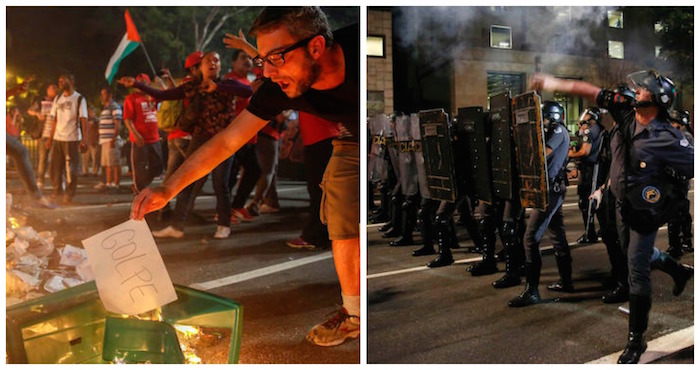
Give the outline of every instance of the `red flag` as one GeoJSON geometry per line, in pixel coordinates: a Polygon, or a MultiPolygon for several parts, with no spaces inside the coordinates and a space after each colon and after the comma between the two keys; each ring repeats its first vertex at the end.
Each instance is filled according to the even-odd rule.
{"type": "Polygon", "coordinates": [[[125,18],[127,30],[127,36],[128,40],[136,42],[141,42],[141,39],[139,34],[138,33],[137,29],[132,20],[128,10],[126,10],[125,13],[125,18]]]}

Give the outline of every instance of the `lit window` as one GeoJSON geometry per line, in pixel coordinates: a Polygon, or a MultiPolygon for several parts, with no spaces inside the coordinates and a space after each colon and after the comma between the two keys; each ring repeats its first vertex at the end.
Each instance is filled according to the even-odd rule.
{"type": "Polygon", "coordinates": [[[660,56],[662,47],[660,46],[655,46],[655,57],[658,58],[660,56]]]}
{"type": "Polygon", "coordinates": [[[512,49],[512,32],[510,27],[502,26],[491,26],[490,37],[490,46],[493,48],[512,49]]]}
{"type": "Polygon", "coordinates": [[[664,29],[664,27],[662,23],[660,22],[656,22],[654,25],[654,29],[655,33],[661,33],[664,29]]]}
{"type": "Polygon", "coordinates": [[[615,41],[608,41],[608,49],[609,55],[611,58],[618,59],[624,59],[624,44],[623,42],[615,41]]]}
{"type": "Polygon", "coordinates": [[[571,21],[572,19],[571,7],[567,7],[555,7],[556,15],[557,19],[563,21],[571,21]]]}
{"type": "Polygon", "coordinates": [[[372,57],[384,57],[385,55],[384,36],[367,36],[367,56],[372,57]]]}
{"type": "Polygon", "coordinates": [[[608,21],[609,27],[622,29],[623,27],[623,12],[621,11],[617,11],[609,10],[608,13],[608,21]]]}

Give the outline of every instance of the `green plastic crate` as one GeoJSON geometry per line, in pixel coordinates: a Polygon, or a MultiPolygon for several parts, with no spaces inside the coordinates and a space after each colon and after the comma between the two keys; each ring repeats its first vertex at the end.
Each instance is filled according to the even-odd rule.
{"type": "MultiPolygon", "coordinates": [[[[105,337],[106,317],[121,318],[122,316],[107,312],[101,302],[94,281],[7,308],[6,329],[7,363],[29,363],[42,364],[65,363],[105,363],[110,361],[103,359],[103,346],[109,353],[138,348],[143,352],[155,354],[149,361],[156,363],[162,354],[162,362],[179,362],[180,355],[172,352],[173,331],[169,325],[142,323],[143,337],[130,341],[118,336],[105,337]],[[152,332],[151,340],[144,339],[152,332]],[[162,341],[155,340],[157,336],[161,336],[162,341]]],[[[174,286],[179,299],[162,307],[163,321],[168,324],[200,327],[210,331],[230,330],[230,341],[228,345],[228,363],[237,363],[239,357],[242,321],[242,307],[232,300],[179,285],[174,286]]],[[[119,325],[110,324],[122,335],[140,329],[129,323],[130,319],[125,321],[115,320],[119,325]]]]}

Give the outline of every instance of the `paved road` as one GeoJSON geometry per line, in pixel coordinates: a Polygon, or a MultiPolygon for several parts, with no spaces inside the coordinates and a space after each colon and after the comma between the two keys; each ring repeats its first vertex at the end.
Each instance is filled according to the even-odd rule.
{"type": "MultiPolygon", "coordinates": [[[[411,257],[410,251],[419,247],[389,247],[387,240],[381,238],[376,225],[368,225],[368,363],[584,363],[597,360],[623,349],[626,342],[627,317],[619,312],[618,305],[606,305],[601,302],[601,284],[608,275],[610,267],[604,245],[600,243],[573,247],[573,275],[576,292],[572,294],[549,293],[544,286],[558,279],[557,268],[551,251],[544,256],[540,293],[550,303],[516,309],[507,307],[507,302],[521,292],[525,285],[502,290],[491,288],[491,282],[501,276],[504,266],[498,274],[473,278],[465,269],[480,256],[467,253],[465,248],[452,250],[457,264],[435,269],[419,268],[434,257],[411,257]]],[[[693,326],[694,285],[691,281],[679,298],[671,294],[672,279],[660,271],[654,271],[652,275],[653,289],[653,305],[647,339],[662,338],[648,349],[649,354],[659,355],[666,351],[661,343],[668,334],[693,326]]],[[[575,198],[575,188],[569,188],[564,207],[565,222],[568,240],[572,243],[582,234],[583,226],[575,198]]],[[[673,355],[652,361],[664,363],[693,363],[693,350],[671,349],[673,355]]],[[[668,244],[667,233],[664,229],[659,232],[656,244],[664,251],[668,244]]],[[[459,227],[461,247],[474,246],[463,227],[459,227]]],[[[693,254],[687,254],[681,260],[693,265],[693,254]]],[[[545,237],[541,246],[551,246],[551,242],[545,237]]],[[[692,338],[692,331],[683,338],[692,338]]],[[[676,345],[680,340],[671,338],[676,345]]]]}
{"type": "MultiPolygon", "coordinates": [[[[213,191],[208,183],[203,195],[198,198],[183,239],[155,239],[173,282],[181,285],[192,286],[232,299],[242,304],[244,309],[242,342],[240,356],[240,363],[359,363],[359,340],[352,340],[338,347],[326,348],[318,347],[306,342],[304,338],[309,328],[326,318],[340,301],[340,290],[329,250],[296,250],[286,246],[285,241],[297,237],[307,216],[308,198],[304,182],[279,181],[278,188],[282,210],[279,214],[259,216],[253,223],[236,225],[232,236],[226,240],[217,240],[212,237],[216,229],[213,191]]],[[[66,243],[81,245],[80,240],[127,220],[132,197],[129,190],[131,185],[128,180],[122,182],[122,191],[118,194],[103,194],[91,189],[97,179],[83,178],[74,204],[53,210],[17,209],[17,214],[24,214],[25,222],[39,230],[58,230],[58,247],[66,243]]],[[[7,190],[19,195],[21,187],[15,176],[8,174],[7,190]]],[[[149,215],[147,219],[153,231],[165,225],[149,215]]]]}

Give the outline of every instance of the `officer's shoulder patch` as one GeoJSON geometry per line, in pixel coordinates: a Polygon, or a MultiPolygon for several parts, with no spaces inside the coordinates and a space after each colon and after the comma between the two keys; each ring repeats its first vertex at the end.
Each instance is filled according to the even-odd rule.
{"type": "Polygon", "coordinates": [[[554,129],[554,133],[558,133],[557,134],[562,132],[562,128],[561,127],[557,127],[554,129]]]}
{"type": "Polygon", "coordinates": [[[586,135],[590,133],[590,128],[589,130],[588,128],[584,130],[584,134],[586,134],[586,135]]]}
{"type": "Polygon", "coordinates": [[[589,141],[589,140],[588,136],[585,136],[581,139],[585,142],[589,141]]]}
{"type": "Polygon", "coordinates": [[[686,138],[680,140],[680,146],[683,147],[688,147],[689,143],[689,142],[686,138]]]}
{"type": "Polygon", "coordinates": [[[658,202],[661,197],[661,193],[659,189],[653,186],[647,186],[643,188],[642,192],[642,196],[643,200],[649,203],[654,203],[658,202]]]}

